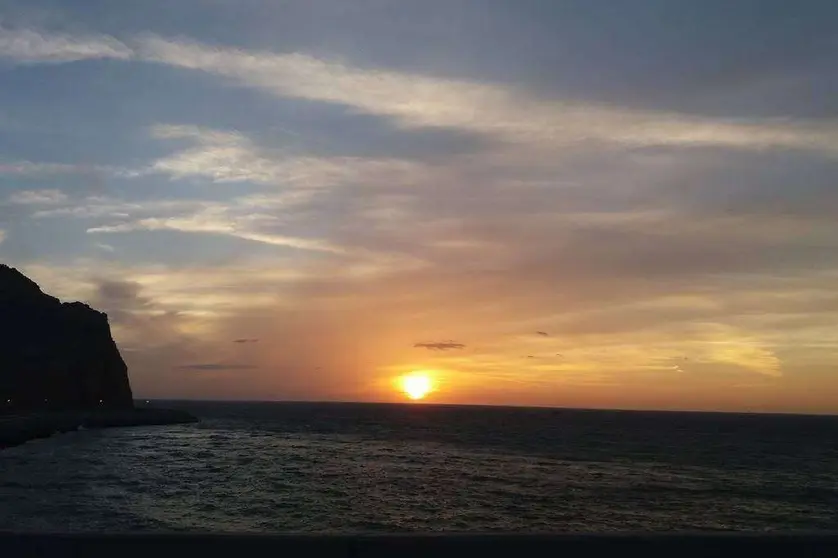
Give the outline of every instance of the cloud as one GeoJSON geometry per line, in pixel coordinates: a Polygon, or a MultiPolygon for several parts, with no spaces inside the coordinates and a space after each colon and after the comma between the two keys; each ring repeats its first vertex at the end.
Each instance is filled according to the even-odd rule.
{"type": "Polygon", "coordinates": [[[304,250],[330,252],[340,252],[339,248],[321,241],[265,232],[261,232],[252,226],[259,217],[253,215],[238,217],[229,215],[224,208],[212,208],[190,215],[165,218],[151,217],[115,225],[106,225],[88,228],[87,233],[92,234],[123,233],[134,231],[150,231],[169,230],[190,233],[206,233],[223,235],[266,244],[304,250]]]}
{"type": "Polygon", "coordinates": [[[259,339],[251,338],[238,338],[240,339],[235,339],[233,342],[237,344],[243,344],[256,343],[260,340],[259,339]]]}
{"type": "MultiPolygon", "coordinates": [[[[27,275],[60,298],[88,301],[94,306],[110,312],[115,309],[146,311],[147,316],[177,315],[181,317],[195,316],[207,326],[206,320],[254,312],[261,308],[271,307],[283,300],[280,296],[289,286],[306,279],[307,275],[303,270],[284,267],[271,260],[262,263],[251,261],[248,266],[189,265],[131,264],[95,259],[75,259],[71,265],[63,266],[30,263],[21,267],[27,275]],[[124,284],[114,289],[110,284],[114,282],[124,284]],[[123,295],[134,292],[134,297],[123,295]]],[[[190,323],[189,329],[200,329],[201,323],[190,323]]],[[[232,332],[225,340],[236,338],[236,332],[232,332]]]]}
{"type": "Polygon", "coordinates": [[[430,350],[442,351],[453,350],[460,350],[466,347],[464,344],[451,341],[445,341],[443,342],[431,342],[415,343],[414,346],[416,348],[422,348],[430,350]]]}
{"type": "Polygon", "coordinates": [[[52,293],[76,291],[85,301],[84,284],[92,270],[137,285],[105,289],[112,306],[136,307],[146,323],[130,335],[125,321],[116,329],[120,346],[136,349],[125,356],[144,393],[162,393],[160,385],[184,394],[249,398],[382,397],[375,384],[408,369],[438,369],[447,383],[445,397],[479,399],[488,380],[498,392],[497,401],[533,402],[532,397],[545,392],[544,404],[569,404],[576,397],[573,386],[614,384],[627,398],[641,397],[640,386],[663,389],[672,373],[671,365],[686,354],[691,358],[682,378],[685,394],[672,396],[678,401],[701,401],[704,408],[720,408],[711,395],[734,381],[785,382],[789,372],[789,347],[810,359],[816,349],[822,362],[831,362],[838,344],[833,325],[838,316],[838,301],[832,288],[836,275],[824,273],[818,283],[809,275],[797,277],[694,278],[684,281],[603,282],[597,278],[568,276],[560,267],[553,279],[531,282],[523,275],[470,274],[465,268],[400,271],[387,277],[346,278],[339,267],[316,266],[302,273],[270,259],[244,266],[138,265],[120,267],[93,261],[50,270],[25,269],[52,293]],[[241,346],[231,343],[244,329],[254,338],[273,340],[247,346],[247,364],[258,367],[247,386],[231,386],[223,383],[195,384],[193,376],[175,377],[181,363],[216,364],[241,363],[241,346]],[[479,351],[411,350],[415,337],[427,337],[451,323],[479,345],[479,351]],[[538,339],[521,337],[522,323],[547,323],[564,358],[530,358],[522,372],[522,339],[537,350],[538,339]],[[359,348],[358,330],[376,339],[374,346],[359,348]],[[327,377],[309,373],[320,365],[327,377]],[[135,292],[141,300],[127,304],[135,292]],[[528,289],[515,288],[527,279],[528,289]],[[808,348],[816,341],[821,349],[808,348]]]}
{"type": "MultiPolygon", "coordinates": [[[[829,122],[798,120],[755,119],[740,121],[649,110],[635,110],[600,104],[542,99],[511,87],[354,66],[323,60],[301,53],[282,54],[215,46],[187,40],[174,40],[148,34],[133,39],[134,50],[111,36],[73,36],[29,29],[8,30],[0,27],[0,55],[18,63],[67,62],[89,58],[136,59],[214,74],[276,95],[345,105],[364,113],[392,118],[404,127],[454,128],[476,132],[544,151],[590,141],[611,143],[632,147],[667,146],[696,147],[704,146],[751,150],[778,148],[819,151],[833,156],[838,155],[838,126],[829,122]]],[[[217,180],[239,180],[237,172],[225,162],[237,155],[234,149],[207,156],[217,180]]],[[[161,161],[158,170],[179,173],[198,161],[161,161]]],[[[270,168],[263,170],[262,179],[271,174],[270,168]]]]}
{"type": "Polygon", "coordinates": [[[546,332],[542,331],[537,331],[536,334],[540,336],[548,336],[550,335],[546,332]]]}
{"type": "Polygon", "coordinates": [[[137,282],[121,280],[113,280],[103,279],[98,281],[97,288],[97,301],[107,306],[114,304],[123,305],[128,304],[133,307],[144,306],[148,303],[140,297],[141,285],[137,282]]]}
{"type": "Polygon", "coordinates": [[[62,191],[55,189],[47,189],[45,190],[26,190],[13,193],[9,198],[9,202],[13,204],[26,205],[55,205],[64,203],[68,200],[68,196],[62,191]]]}
{"type": "Polygon", "coordinates": [[[198,211],[220,205],[216,202],[208,202],[198,199],[189,199],[128,201],[111,197],[97,196],[91,196],[77,201],[64,207],[45,209],[41,209],[33,213],[33,217],[38,218],[65,217],[73,217],[81,219],[100,219],[107,218],[114,219],[165,214],[166,215],[198,211]]]}
{"type": "Polygon", "coordinates": [[[0,59],[6,59],[17,64],[65,63],[88,59],[117,59],[126,60],[132,57],[132,50],[126,45],[114,38],[106,35],[77,36],[31,29],[10,29],[0,26],[0,59]]]}
{"type": "Polygon", "coordinates": [[[361,68],[323,60],[304,54],[279,54],[213,46],[184,40],[177,41],[149,35],[137,40],[138,56],[143,59],[182,68],[208,72],[279,96],[341,104],[365,113],[392,118],[404,127],[440,127],[464,129],[501,138],[506,141],[549,150],[593,140],[633,147],[664,146],[698,147],[702,146],[752,150],[775,148],[812,150],[838,156],[838,126],[825,122],[760,120],[738,121],[645,110],[632,110],[598,104],[538,99],[513,88],[391,71],[361,68]]]}
{"type": "Polygon", "coordinates": [[[72,164],[44,162],[21,161],[0,163],[0,175],[23,176],[23,177],[38,176],[72,174],[94,174],[100,172],[113,172],[112,168],[94,165],[72,164]]]}
{"type": "Polygon", "coordinates": [[[92,164],[73,164],[38,161],[0,162],[0,178],[9,177],[20,179],[21,183],[32,182],[39,183],[53,183],[54,187],[34,190],[26,190],[13,194],[9,202],[17,205],[46,206],[55,206],[68,205],[69,192],[75,197],[96,196],[103,194],[109,178],[123,179],[132,177],[132,171],[115,166],[92,164]]]}
{"type": "MultiPolygon", "coordinates": [[[[370,158],[312,155],[261,142],[249,131],[164,123],[151,127],[154,154],[131,171],[107,170],[137,183],[124,186],[124,198],[70,195],[64,202],[22,204],[1,209],[32,212],[43,232],[66,226],[100,235],[125,234],[118,258],[102,254],[62,267],[29,266],[52,284],[108,311],[140,387],[194,396],[386,398],[386,380],[409,369],[437,370],[453,400],[543,402],[550,404],[599,404],[608,392],[648,405],[653,391],[671,389],[671,400],[708,407],[736,381],[782,386],[795,374],[836,362],[838,302],[834,293],[838,231],[833,220],[808,218],[815,212],[829,213],[831,166],[832,122],[707,118],[537,97],[517,88],[337,64],[305,56],[253,52],[162,40],[160,63],[209,72],[231,83],[279,96],[331,103],[327,114],[364,113],[362,121],[398,125],[407,137],[418,129],[457,130],[486,139],[480,149],[416,162],[379,157],[372,144],[370,158]],[[246,382],[220,382],[221,374],[178,373],[179,366],[237,366],[246,349],[248,365],[262,369],[246,382]],[[158,260],[143,231],[177,231],[189,235],[187,248],[165,245],[183,258],[158,260]],[[252,241],[230,258],[214,245],[218,235],[252,241]],[[438,331],[456,331],[469,345],[449,341],[414,343],[415,339],[437,339],[438,331]],[[672,374],[672,363],[685,353],[691,356],[681,375],[672,374]],[[239,346],[242,333],[271,341],[239,346]],[[811,150],[808,154],[759,151],[773,147],[811,150]],[[265,246],[304,248],[305,252],[269,249],[265,246]],[[804,190],[810,203],[795,205],[804,190]],[[168,199],[147,199],[163,191],[168,199]],[[321,365],[325,375],[309,373],[321,365]]],[[[47,178],[77,171],[71,166],[16,162],[0,169],[8,176],[47,178]]]]}
{"type": "Polygon", "coordinates": [[[316,195],[316,190],[331,186],[352,185],[361,186],[383,184],[393,187],[420,181],[421,166],[402,161],[349,158],[289,158],[278,152],[267,152],[240,133],[177,125],[159,125],[152,129],[153,136],[159,139],[185,139],[196,142],[197,146],[157,160],[144,170],[130,175],[134,178],[150,173],[166,173],[174,179],[203,178],[216,182],[241,181],[274,186],[284,186],[283,190],[260,193],[219,201],[185,200],[156,200],[130,202],[98,197],[91,197],[76,205],[36,211],[33,216],[37,218],[64,216],[92,219],[106,218],[113,222],[88,227],[87,233],[98,234],[168,230],[189,233],[219,234],[265,244],[318,252],[343,253],[343,249],[335,243],[285,233],[292,222],[310,217],[299,210],[316,195]]]}
{"type": "Polygon", "coordinates": [[[1,245],[4,241],[6,237],[6,232],[2,229],[0,229],[0,243],[1,245]]]}
{"type": "Polygon", "coordinates": [[[195,364],[178,365],[178,369],[204,371],[223,371],[246,370],[251,370],[259,367],[246,364],[235,364],[213,363],[197,363],[195,364]]]}
{"type": "MultiPolygon", "coordinates": [[[[37,210],[31,214],[35,218],[71,217],[96,220],[102,224],[86,228],[89,234],[125,233],[135,231],[153,231],[168,230],[189,233],[202,233],[229,236],[265,244],[314,251],[340,253],[340,248],[329,243],[280,233],[275,229],[283,227],[285,221],[275,213],[279,211],[288,212],[308,197],[292,191],[279,193],[244,196],[224,201],[193,199],[127,201],[108,197],[92,196],[69,203],[64,206],[37,210]]],[[[27,194],[20,200],[33,202],[46,196],[27,194]]],[[[59,196],[53,196],[57,206],[59,196]]]]}
{"type": "Polygon", "coordinates": [[[191,139],[197,143],[197,147],[181,151],[171,156],[157,160],[150,165],[148,172],[165,174],[175,179],[194,177],[207,178],[214,182],[232,182],[247,181],[257,183],[275,184],[286,178],[294,178],[275,161],[264,157],[259,154],[250,140],[238,133],[211,130],[190,126],[159,125],[152,128],[152,136],[161,139],[191,139]]]}
{"type": "MultiPolygon", "coordinates": [[[[436,360],[456,360],[459,381],[492,376],[501,386],[524,385],[537,392],[558,384],[613,382],[626,386],[669,372],[673,355],[698,355],[686,374],[698,377],[714,374],[706,383],[722,387],[728,375],[746,374],[771,380],[783,378],[782,348],[787,342],[754,316],[779,312],[772,320],[789,319],[780,300],[809,282],[781,288],[784,296],[766,296],[766,278],[833,268],[835,259],[813,249],[834,243],[833,225],[758,215],[710,215],[696,221],[687,210],[643,196],[640,210],[628,202],[645,187],[667,187],[700,170],[672,165],[605,152],[597,155],[594,171],[573,159],[542,168],[553,175],[549,181],[526,168],[527,180],[519,180],[519,160],[457,159],[448,167],[434,169],[436,179],[410,189],[379,182],[365,185],[364,196],[347,196],[337,187],[286,202],[274,191],[222,201],[126,202],[110,199],[87,200],[75,216],[106,221],[95,226],[123,226],[149,219],[174,219],[173,225],[238,221],[243,231],[278,232],[292,218],[295,227],[317,232],[319,240],[346,248],[342,253],[322,252],[311,265],[296,267],[274,259],[233,269],[182,264],[159,269],[134,267],[131,275],[158,307],[200,317],[186,329],[233,350],[229,341],[244,330],[264,338],[323,339],[334,369],[376,370],[388,354],[430,369],[436,360]],[[409,347],[415,338],[427,338],[451,323],[482,346],[477,356],[426,346],[420,362],[392,347],[409,347]],[[555,349],[565,355],[560,364],[544,357],[528,361],[526,374],[512,375],[521,362],[520,332],[533,331],[542,326],[560,339],[555,349]],[[336,329],[375,331],[377,355],[366,355],[355,369],[344,364],[358,337],[336,329]],[[753,290],[762,303],[742,308],[730,302],[753,290]],[[736,274],[749,277],[743,287],[736,274]],[[584,177],[584,189],[572,183],[584,177]]],[[[249,347],[248,353],[263,370],[284,366],[281,377],[259,381],[284,394],[319,389],[301,371],[321,365],[322,347],[297,348],[290,339],[281,350],[264,345],[249,347]]],[[[234,362],[237,356],[208,346],[207,352],[171,353],[170,362],[234,362]]],[[[835,316],[827,312],[787,328],[824,338],[819,323],[835,316]]]]}
{"type": "Polygon", "coordinates": [[[217,130],[185,125],[158,125],[151,128],[152,136],[158,139],[186,139],[194,142],[195,146],[154,161],[144,172],[165,174],[173,179],[202,178],[219,183],[238,182],[311,188],[322,188],[341,184],[376,183],[408,184],[416,182],[421,167],[410,162],[391,159],[376,159],[353,157],[310,157],[292,156],[280,150],[271,150],[258,146],[250,139],[239,132],[217,130]]]}
{"type": "Polygon", "coordinates": [[[147,318],[159,315],[150,298],[142,294],[142,285],[135,281],[124,279],[116,279],[97,277],[92,279],[94,286],[94,291],[90,299],[93,306],[107,313],[111,321],[117,324],[134,327],[143,326],[147,318]]]}

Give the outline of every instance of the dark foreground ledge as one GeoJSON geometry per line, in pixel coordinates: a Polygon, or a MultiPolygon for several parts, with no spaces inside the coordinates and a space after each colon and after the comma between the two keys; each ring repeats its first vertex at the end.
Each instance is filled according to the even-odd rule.
{"type": "Polygon", "coordinates": [[[570,535],[384,535],[380,536],[222,535],[153,534],[149,535],[40,535],[0,533],[0,545],[3,557],[34,556],[45,558],[60,556],[97,557],[202,556],[317,556],[341,558],[407,558],[425,556],[436,558],[471,556],[515,556],[519,557],[544,556],[632,556],[672,558],[761,556],[763,552],[773,555],[798,556],[838,556],[838,534],[676,534],[570,535]]]}
{"type": "Polygon", "coordinates": [[[33,439],[49,437],[56,434],[77,430],[83,428],[91,429],[117,427],[159,425],[179,424],[197,422],[197,418],[184,411],[168,409],[143,408],[137,409],[76,412],[42,413],[14,416],[0,416],[0,449],[21,444],[33,439]]]}

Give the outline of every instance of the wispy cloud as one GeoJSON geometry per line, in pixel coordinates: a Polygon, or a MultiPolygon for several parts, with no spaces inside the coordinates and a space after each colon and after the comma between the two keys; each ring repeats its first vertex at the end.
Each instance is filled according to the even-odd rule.
{"type": "Polygon", "coordinates": [[[6,237],[6,232],[2,229],[0,229],[0,243],[1,245],[4,241],[6,237]]]}
{"type": "Polygon", "coordinates": [[[104,218],[119,219],[135,218],[154,215],[169,215],[187,212],[196,212],[214,206],[213,202],[191,199],[162,200],[158,199],[143,201],[126,201],[110,197],[98,196],[91,196],[68,204],[63,207],[41,209],[32,214],[34,218],[45,218],[67,216],[85,219],[100,219],[104,218]]]}
{"type": "Polygon", "coordinates": [[[135,231],[153,231],[168,230],[189,233],[199,233],[229,236],[260,243],[314,251],[338,253],[344,251],[330,242],[281,233],[276,230],[283,225],[282,215],[309,197],[293,191],[259,195],[244,196],[224,201],[193,199],[130,201],[92,195],[72,202],[60,191],[14,193],[9,201],[36,207],[31,217],[42,219],[60,217],[96,220],[102,223],[86,229],[89,234],[124,233],[135,231]]]}
{"type": "Polygon", "coordinates": [[[262,89],[281,97],[292,97],[347,105],[365,113],[391,117],[406,127],[448,127],[470,130],[533,146],[540,144],[554,148],[593,140],[632,146],[711,146],[755,150],[770,148],[807,149],[837,155],[838,129],[834,124],[818,122],[780,122],[768,120],[736,121],[682,115],[675,113],[634,110],[595,104],[541,99],[507,87],[359,67],[321,60],[305,54],[279,54],[213,46],[189,41],[177,41],[148,35],[137,41],[139,58],[173,66],[212,73],[232,80],[239,84],[262,89]]]}
{"type": "Polygon", "coordinates": [[[154,161],[145,172],[165,174],[174,179],[203,178],[216,182],[247,182],[278,186],[320,188],[334,185],[370,181],[378,183],[387,182],[394,184],[415,182],[420,170],[418,166],[406,161],[352,157],[304,157],[290,155],[279,150],[269,150],[258,146],[246,136],[238,132],[216,130],[184,125],[157,125],[152,128],[152,136],[161,139],[189,139],[197,145],[154,161]]]}
{"type": "MultiPolygon", "coordinates": [[[[187,40],[175,40],[147,34],[129,41],[133,48],[108,35],[75,36],[28,29],[0,29],[0,56],[22,63],[67,62],[89,58],[135,59],[211,73],[281,96],[347,105],[361,112],[393,118],[403,126],[459,128],[502,138],[506,141],[553,148],[592,141],[614,143],[629,146],[712,146],[753,150],[779,148],[812,150],[838,155],[838,127],[829,122],[760,120],[738,121],[645,110],[632,110],[612,106],[538,98],[510,87],[467,81],[437,78],[424,75],[365,68],[323,60],[302,53],[284,54],[215,46],[187,40]]],[[[217,180],[236,180],[238,175],[224,172],[227,155],[218,153],[205,161],[216,165],[217,180]]],[[[177,173],[184,169],[174,160],[158,169],[177,173]]],[[[228,156],[237,156],[233,149],[228,156]]]]}
{"type": "Polygon", "coordinates": [[[114,38],[106,35],[93,35],[83,36],[49,32],[33,29],[11,29],[0,26],[0,57],[21,64],[54,63],[63,63],[89,59],[129,59],[132,55],[132,49],[114,38]]]}
{"type": "Polygon", "coordinates": [[[68,200],[68,196],[62,191],[55,189],[47,189],[45,190],[28,190],[15,192],[9,198],[9,202],[13,204],[28,205],[56,205],[64,203],[68,200]]]}
{"type": "Polygon", "coordinates": [[[46,162],[18,161],[13,162],[6,162],[0,163],[0,175],[23,176],[23,177],[74,174],[94,174],[104,172],[114,172],[111,168],[93,165],[56,163],[46,162]]]}
{"type": "Polygon", "coordinates": [[[200,178],[218,182],[245,182],[281,188],[222,201],[182,200],[152,200],[140,202],[128,202],[93,196],[74,204],[36,211],[33,216],[37,218],[64,216],[112,221],[88,227],[87,233],[95,234],[166,230],[223,235],[265,244],[322,252],[343,253],[343,249],[333,242],[314,238],[305,238],[283,232],[289,220],[300,220],[295,210],[310,201],[317,191],[328,187],[349,186],[363,187],[385,185],[389,188],[426,181],[428,172],[423,166],[405,161],[350,158],[289,157],[282,153],[265,150],[242,133],[180,125],[160,125],[152,127],[152,137],[163,140],[179,139],[195,142],[194,146],[155,161],[145,169],[129,175],[134,178],[149,173],[167,174],[174,179],[200,178]]]}
{"type": "Polygon", "coordinates": [[[91,234],[114,233],[122,233],[134,231],[147,231],[168,230],[192,233],[206,233],[224,235],[261,243],[313,251],[340,252],[339,248],[321,241],[258,231],[259,221],[263,218],[270,221],[273,217],[256,215],[232,216],[224,208],[214,207],[189,215],[177,217],[151,217],[114,225],[105,225],[88,228],[87,232],[91,234]]]}

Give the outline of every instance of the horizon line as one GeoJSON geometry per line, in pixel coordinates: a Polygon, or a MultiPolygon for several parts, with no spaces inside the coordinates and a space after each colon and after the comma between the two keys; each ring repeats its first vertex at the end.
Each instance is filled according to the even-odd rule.
{"type": "Polygon", "coordinates": [[[139,398],[135,396],[133,401],[179,402],[198,403],[245,404],[293,404],[378,405],[430,407],[461,407],[554,410],[559,411],[639,413],[667,413],[700,414],[750,415],[773,416],[826,417],[838,417],[838,411],[828,412],[768,411],[752,410],[741,410],[737,411],[697,409],[610,408],[554,406],[544,405],[498,404],[486,403],[449,403],[414,401],[376,401],[281,399],[272,400],[264,399],[210,399],[188,398],[139,398]]]}

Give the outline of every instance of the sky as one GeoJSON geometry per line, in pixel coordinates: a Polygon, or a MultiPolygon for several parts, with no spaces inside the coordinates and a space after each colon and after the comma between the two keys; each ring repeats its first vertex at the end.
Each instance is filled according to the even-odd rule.
{"type": "Polygon", "coordinates": [[[397,378],[419,370],[433,382],[428,402],[608,408],[837,413],[838,407],[838,69],[838,4],[829,0],[629,0],[352,0],[77,0],[0,0],[0,261],[19,268],[52,294],[106,311],[138,397],[281,400],[402,401],[397,378]]]}

